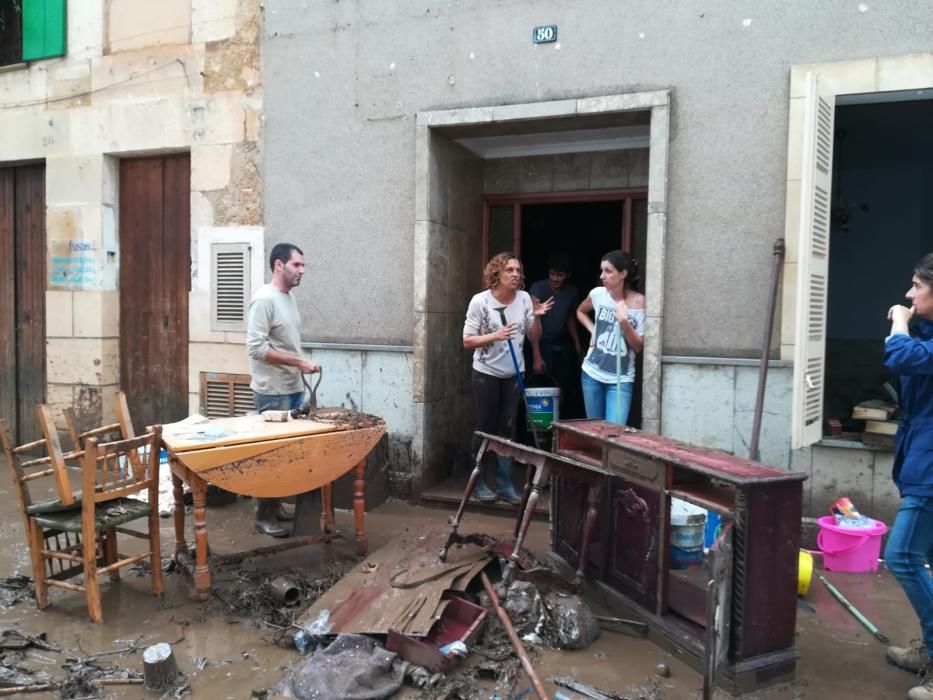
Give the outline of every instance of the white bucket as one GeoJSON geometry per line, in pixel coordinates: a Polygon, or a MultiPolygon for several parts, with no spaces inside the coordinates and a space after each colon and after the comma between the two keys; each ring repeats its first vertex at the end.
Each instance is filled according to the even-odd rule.
{"type": "Polygon", "coordinates": [[[671,527],[671,545],[687,551],[702,549],[704,544],[706,510],[680,499],[672,498],[670,519],[671,527]]]}
{"type": "Polygon", "coordinates": [[[528,412],[527,421],[530,429],[532,422],[537,429],[549,429],[553,421],[559,420],[559,409],[560,389],[555,387],[546,388],[526,388],[526,394],[528,405],[528,412]]]}

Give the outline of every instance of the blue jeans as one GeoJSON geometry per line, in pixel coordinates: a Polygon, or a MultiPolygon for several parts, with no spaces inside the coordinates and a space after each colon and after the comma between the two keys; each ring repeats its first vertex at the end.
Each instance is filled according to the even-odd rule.
{"type": "Polygon", "coordinates": [[[933,578],[925,566],[933,553],[933,498],[913,496],[903,496],[894,524],[890,532],[884,555],[886,565],[899,582],[919,618],[924,641],[928,650],[933,650],[933,578]]]}
{"type": "Polygon", "coordinates": [[[261,413],[268,410],[290,410],[300,408],[304,398],[304,391],[289,394],[277,395],[260,394],[253,391],[255,405],[257,412],[261,413]]]}
{"type": "Polygon", "coordinates": [[[621,414],[619,414],[619,394],[616,383],[602,383],[589,376],[586,372],[581,372],[581,379],[586,415],[590,419],[602,419],[625,426],[628,419],[632,398],[632,382],[621,382],[621,414]]]}

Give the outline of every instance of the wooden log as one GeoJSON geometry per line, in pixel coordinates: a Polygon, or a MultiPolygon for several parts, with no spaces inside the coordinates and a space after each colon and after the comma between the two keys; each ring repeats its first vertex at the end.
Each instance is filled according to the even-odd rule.
{"type": "Polygon", "coordinates": [[[149,646],[144,652],[143,656],[144,666],[143,670],[144,676],[144,685],[147,690],[162,691],[171,688],[176,684],[179,674],[177,664],[171,646],[165,642],[149,646]]]}

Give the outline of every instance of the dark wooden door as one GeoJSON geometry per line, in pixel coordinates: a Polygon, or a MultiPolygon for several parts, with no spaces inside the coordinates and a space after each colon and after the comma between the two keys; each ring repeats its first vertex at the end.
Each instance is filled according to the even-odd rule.
{"type": "Polygon", "coordinates": [[[120,172],[120,309],[121,387],[126,392],[132,417],[137,431],[148,425],[179,420],[188,415],[188,293],[190,289],[190,157],[184,154],[162,157],[121,160],[120,172]]]}
{"type": "Polygon", "coordinates": [[[0,417],[9,420],[14,438],[18,443],[40,438],[36,405],[45,401],[46,392],[45,313],[46,270],[45,197],[45,165],[38,164],[0,169],[0,417]]]}

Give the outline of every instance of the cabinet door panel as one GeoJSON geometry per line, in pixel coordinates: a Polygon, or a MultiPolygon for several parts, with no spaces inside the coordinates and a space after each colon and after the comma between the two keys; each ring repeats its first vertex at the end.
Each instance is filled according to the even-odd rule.
{"type": "MultiPolygon", "coordinates": [[[[570,566],[576,568],[579,562],[579,552],[587,510],[588,485],[584,481],[568,476],[556,476],[552,481],[553,495],[552,511],[553,533],[553,550],[570,566]]],[[[603,483],[597,520],[592,532],[587,555],[586,575],[601,579],[605,568],[606,546],[606,531],[608,523],[606,493],[609,488],[603,483]]]]}
{"type": "Polygon", "coordinates": [[[609,499],[610,527],[611,537],[609,543],[609,582],[618,590],[650,611],[658,612],[657,594],[660,538],[663,520],[663,502],[661,492],[621,478],[611,478],[609,499]]]}

